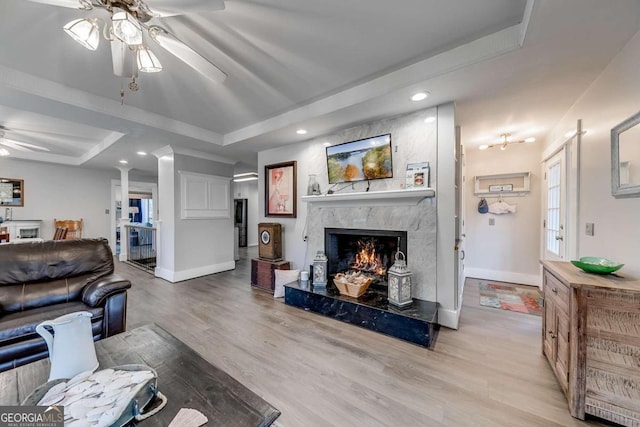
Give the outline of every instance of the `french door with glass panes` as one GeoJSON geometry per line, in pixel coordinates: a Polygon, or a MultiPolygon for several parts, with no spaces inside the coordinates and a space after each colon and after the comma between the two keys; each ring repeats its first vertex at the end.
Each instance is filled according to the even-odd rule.
{"type": "Polygon", "coordinates": [[[545,164],[546,200],[544,223],[544,258],[551,260],[563,260],[566,258],[565,253],[565,224],[566,190],[565,149],[563,149],[555,155],[547,160],[545,164]]]}

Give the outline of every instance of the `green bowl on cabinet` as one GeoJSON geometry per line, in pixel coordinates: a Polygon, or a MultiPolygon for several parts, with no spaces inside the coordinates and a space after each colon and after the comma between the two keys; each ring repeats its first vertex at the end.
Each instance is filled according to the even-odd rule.
{"type": "Polygon", "coordinates": [[[572,260],[571,263],[577,267],[589,273],[602,274],[609,274],[614,272],[618,270],[624,266],[624,264],[618,264],[615,262],[604,258],[594,257],[583,257],[578,260],[572,260]]]}

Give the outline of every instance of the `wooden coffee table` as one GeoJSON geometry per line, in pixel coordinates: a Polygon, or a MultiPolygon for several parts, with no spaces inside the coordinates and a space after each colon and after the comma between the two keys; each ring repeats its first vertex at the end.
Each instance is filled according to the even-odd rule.
{"type": "MultiPolygon", "coordinates": [[[[158,388],[168,399],[167,406],[157,414],[140,423],[140,425],[166,427],[182,407],[197,409],[206,415],[209,421],[206,426],[269,426],[281,414],[278,410],[227,374],[206,361],[193,350],[163,329],[155,324],[150,324],[95,342],[96,351],[101,369],[114,366],[129,364],[144,364],[156,370],[158,375],[158,388]]],[[[46,382],[49,371],[49,359],[44,359],[0,374],[0,405],[16,405],[31,393],[37,386],[46,382]]]]}

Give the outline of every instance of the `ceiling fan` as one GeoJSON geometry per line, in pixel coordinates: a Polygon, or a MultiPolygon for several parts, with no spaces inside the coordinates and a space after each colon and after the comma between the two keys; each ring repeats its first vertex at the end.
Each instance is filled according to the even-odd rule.
{"type": "Polygon", "coordinates": [[[11,153],[5,147],[25,152],[50,151],[49,149],[44,147],[33,144],[18,141],[11,139],[7,139],[6,136],[7,132],[12,132],[17,130],[13,129],[9,129],[1,125],[0,126],[0,156],[7,156],[11,153]]]}
{"type": "Polygon", "coordinates": [[[507,133],[500,134],[501,140],[498,144],[484,144],[479,146],[479,150],[485,150],[489,148],[498,147],[503,151],[507,149],[507,146],[511,144],[530,143],[535,142],[537,138],[531,137],[527,138],[523,140],[513,140],[511,134],[507,133]]]}
{"type": "Polygon", "coordinates": [[[228,75],[164,28],[158,25],[150,23],[152,19],[197,12],[215,11],[225,9],[224,0],[28,0],[32,2],[90,11],[97,9],[106,10],[109,16],[108,22],[98,17],[90,17],[73,20],[63,27],[64,31],[76,41],[89,50],[97,50],[101,37],[110,42],[114,74],[121,77],[132,77],[129,87],[133,92],[139,89],[135,80],[139,72],[158,72],[162,70],[162,66],[156,56],[143,41],[143,37],[152,41],[179,59],[206,78],[216,83],[222,83],[228,75]]]}

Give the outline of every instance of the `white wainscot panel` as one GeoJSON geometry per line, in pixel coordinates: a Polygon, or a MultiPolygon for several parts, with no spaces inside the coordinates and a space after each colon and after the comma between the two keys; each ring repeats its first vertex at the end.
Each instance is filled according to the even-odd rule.
{"type": "Polygon", "coordinates": [[[183,171],[178,171],[180,177],[181,199],[181,219],[215,219],[230,218],[230,178],[183,171]]]}

